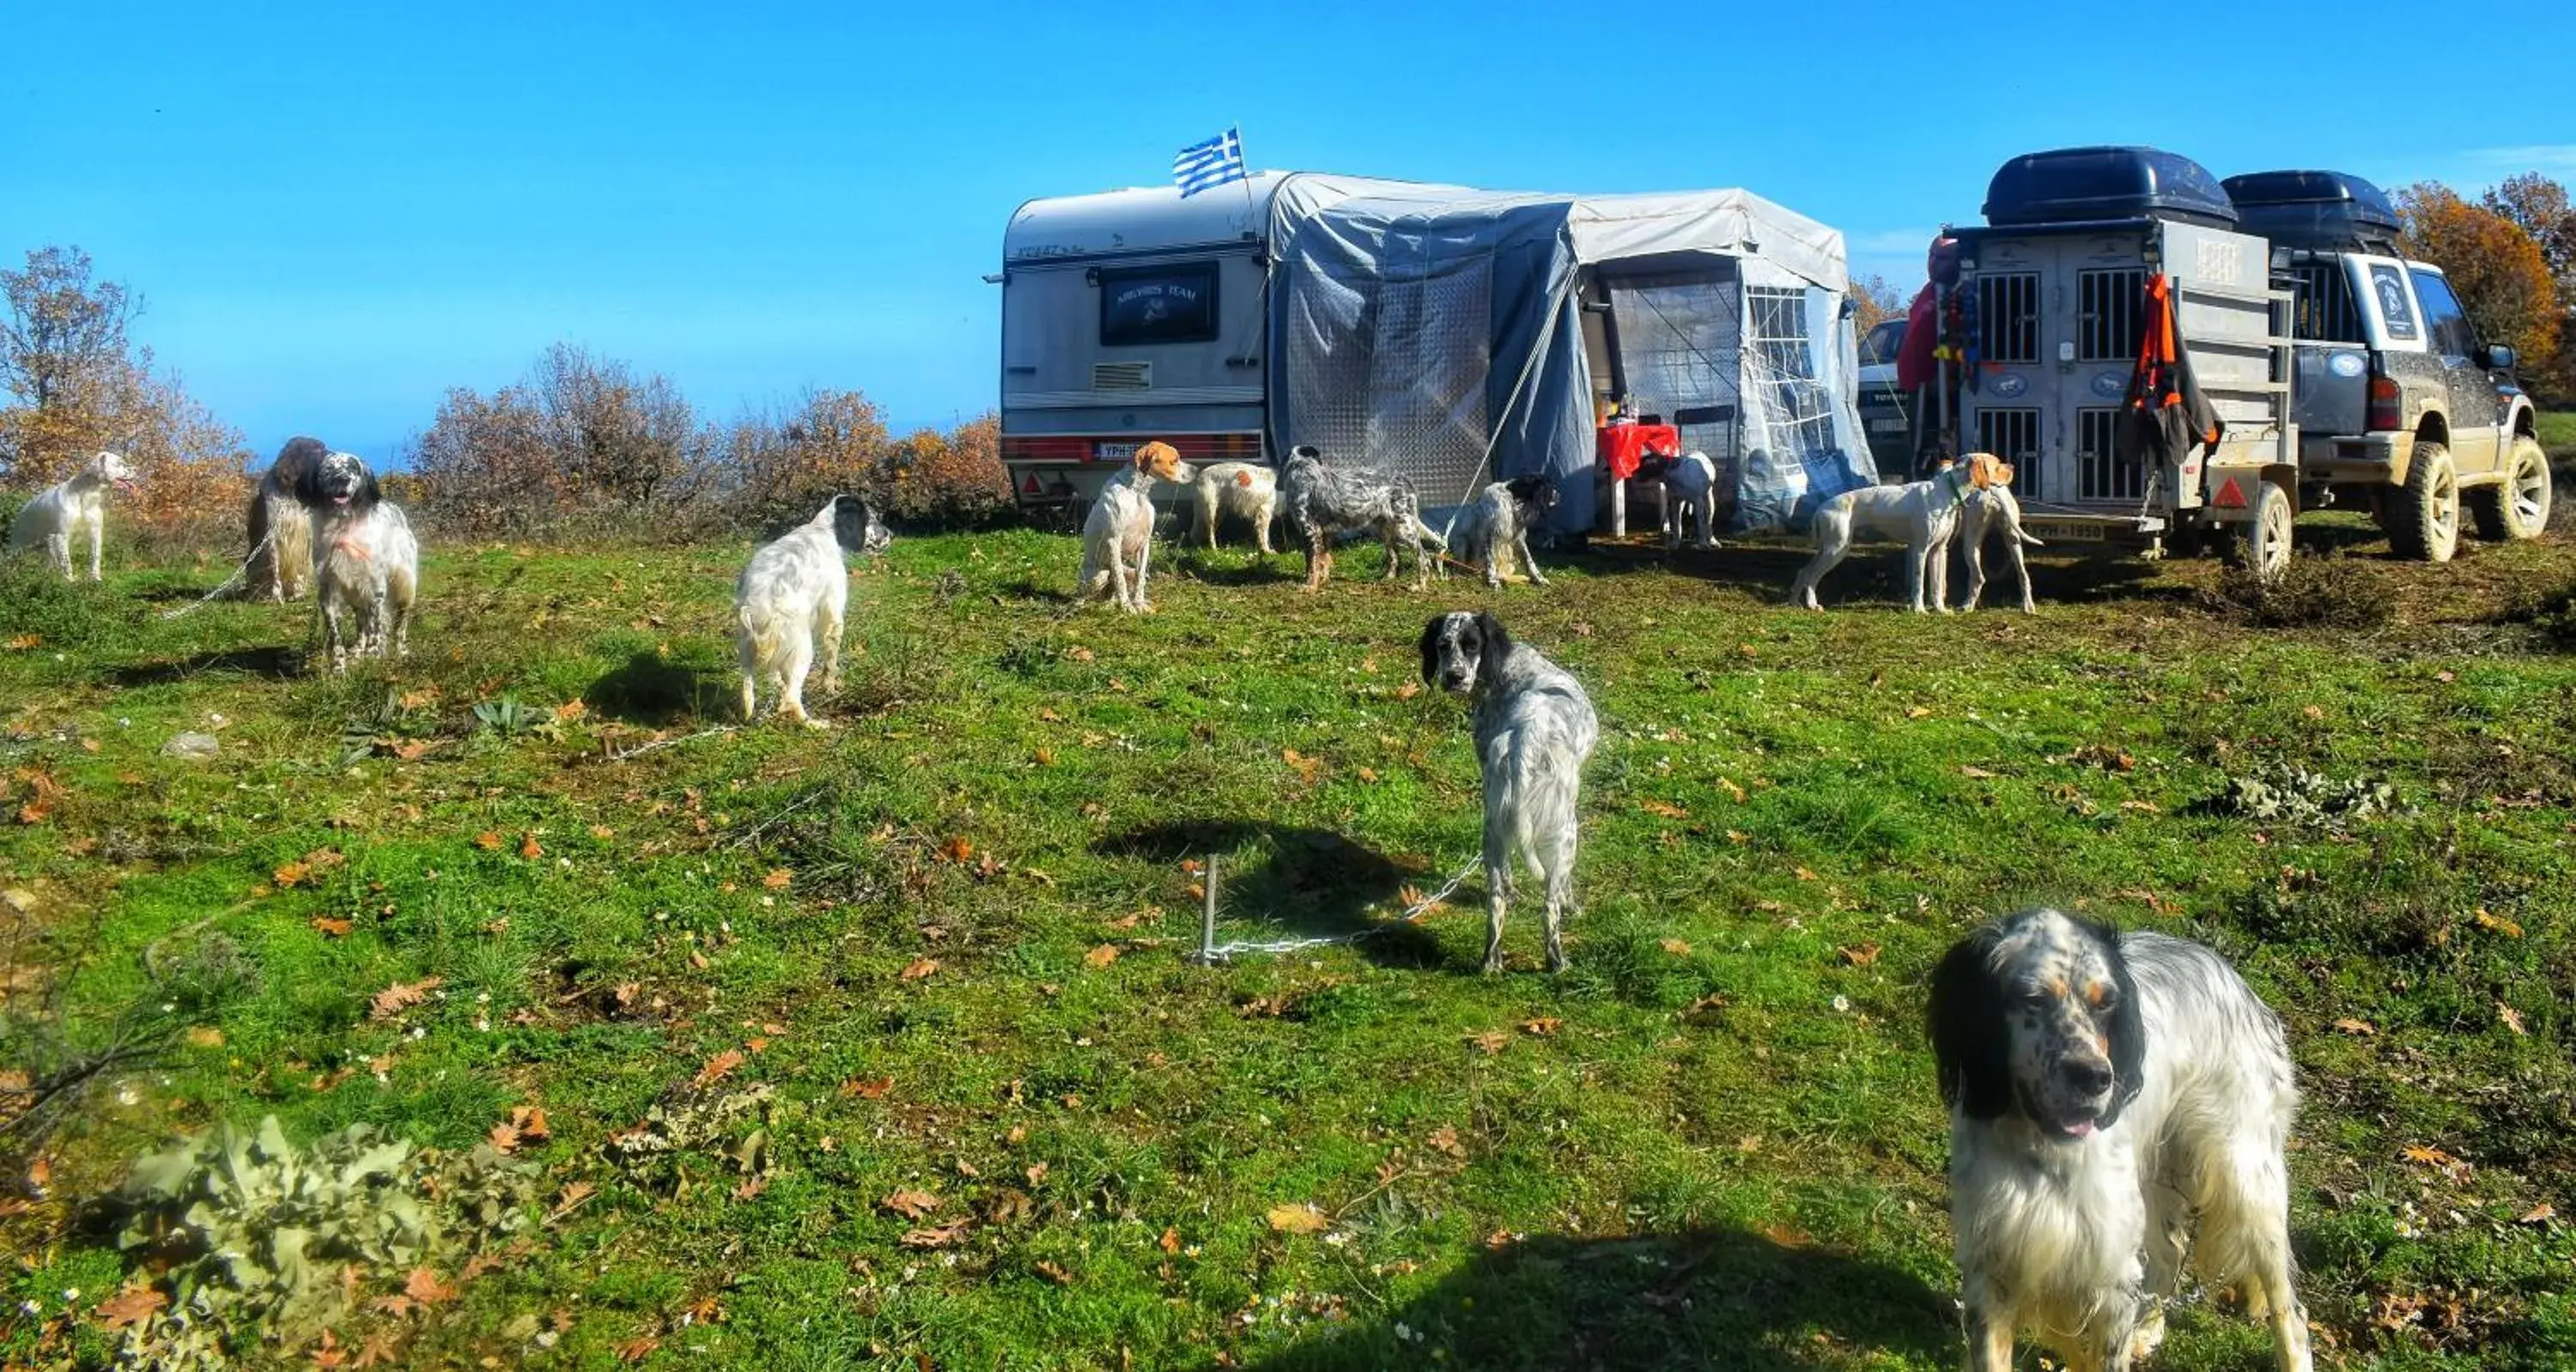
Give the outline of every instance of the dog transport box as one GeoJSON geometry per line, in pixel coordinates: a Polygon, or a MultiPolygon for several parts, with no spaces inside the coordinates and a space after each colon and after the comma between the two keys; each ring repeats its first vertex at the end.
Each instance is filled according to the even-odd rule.
{"type": "Polygon", "coordinates": [[[2289,414],[2288,290],[2276,286],[2267,241],[2241,229],[2239,211],[2216,178],[2190,159],[2147,147],[2091,147],[2019,156],[1994,173],[1984,207],[1987,226],[1958,229],[1962,269],[1954,317],[1960,378],[1956,441],[1961,451],[1989,451],[2014,464],[2027,527],[2044,540],[2140,545],[2160,552],[2166,538],[2224,527],[2247,536],[2267,567],[2286,555],[2296,497],[2296,431],[2289,414]],[[2133,374],[2170,379],[2178,366],[2186,369],[2219,421],[2220,442],[2146,457],[2120,437],[2129,406],[2133,374]]]}
{"type": "Polygon", "coordinates": [[[1024,503],[1079,502],[1144,438],[1168,439],[1192,462],[1231,457],[1275,461],[1296,444],[1411,477],[1434,518],[1490,482],[1535,473],[1554,479],[1560,498],[1552,529],[1586,531],[1596,522],[1596,428],[1612,396],[1677,428],[1681,445],[1710,455],[1735,528],[1797,526],[1821,499],[1875,480],[1855,405],[1856,350],[1841,233],[1741,190],[1606,196],[1517,193],[1305,173],[1270,173],[1184,199],[1171,187],[1032,201],[1014,215],[1003,246],[1001,453],[1024,503]]]}

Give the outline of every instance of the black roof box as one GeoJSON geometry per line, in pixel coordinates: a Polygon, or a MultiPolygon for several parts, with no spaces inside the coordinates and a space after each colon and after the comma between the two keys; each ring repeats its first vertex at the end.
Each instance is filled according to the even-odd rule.
{"type": "Polygon", "coordinates": [[[2245,231],[2264,235],[2276,246],[2317,251],[2393,252],[2400,225],[2393,205],[2381,188],[2359,177],[2330,171],[2284,170],[2233,176],[2222,183],[2237,207],[2245,231]]]}
{"type": "Polygon", "coordinates": [[[2149,147],[2081,147],[2028,154],[2009,160],[1992,177],[1983,211],[1989,225],[1999,228],[2130,220],[2151,217],[2232,229],[2239,222],[2236,210],[2214,176],[2199,164],[2182,156],[2149,147]]]}

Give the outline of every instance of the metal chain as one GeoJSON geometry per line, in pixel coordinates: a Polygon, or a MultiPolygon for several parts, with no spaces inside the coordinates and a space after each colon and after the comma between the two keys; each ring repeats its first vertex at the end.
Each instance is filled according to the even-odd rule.
{"type": "Polygon", "coordinates": [[[274,531],[273,527],[242,561],[234,573],[224,582],[193,603],[163,612],[161,617],[166,620],[173,619],[192,613],[233,590],[245,580],[254,561],[273,544],[274,531]]]}
{"type": "Polygon", "coordinates": [[[1444,901],[1483,865],[1480,855],[1471,859],[1438,891],[1412,904],[1398,918],[1346,934],[1271,941],[1236,941],[1201,949],[1198,955],[1205,961],[1223,960],[1241,953],[1289,953],[1317,947],[1351,944],[1380,935],[1398,927],[1417,924],[1424,915],[1444,901]]]}

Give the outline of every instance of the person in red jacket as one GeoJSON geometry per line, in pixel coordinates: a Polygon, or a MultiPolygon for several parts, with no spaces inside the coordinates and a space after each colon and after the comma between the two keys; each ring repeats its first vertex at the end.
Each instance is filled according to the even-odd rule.
{"type": "MultiPolygon", "coordinates": [[[[1908,325],[1897,357],[1897,384],[1911,399],[1912,443],[1919,474],[1927,473],[1952,456],[1947,434],[1939,431],[1940,408],[1934,387],[1939,378],[1944,322],[1937,316],[1941,288],[1957,285],[1957,239],[1937,234],[1927,253],[1927,281],[1909,306],[1908,325]]],[[[1951,381],[1951,403],[1948,412],[1955,420],[1956,378],[1951,381]]]]}

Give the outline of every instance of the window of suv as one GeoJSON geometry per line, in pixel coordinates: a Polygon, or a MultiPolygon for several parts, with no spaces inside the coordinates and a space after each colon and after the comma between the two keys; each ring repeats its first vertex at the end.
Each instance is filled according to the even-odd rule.
{"type": "Polygon", "coordinates": [[[2395,340],[2412,341],[2420,336],[2403,273],[2393,265],[2373,262],[2370,267],[2372,292],[2378,304],[2387,336],[2395,340]]]}
{"type": "Polygon", "coordinates": [[[2475,333],[2455,295],[2443,277],[2430,271],[2415,269],[2410,272],[2423,308],[2431,345],[2444,357],[2465,358],[2472,356],[2476,350],[2475,333]]]}

